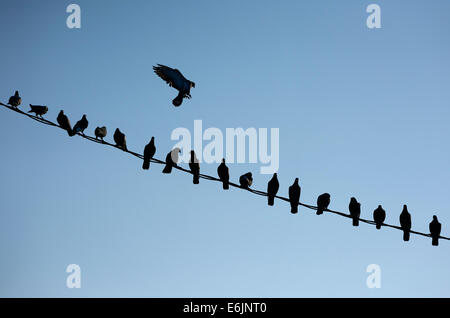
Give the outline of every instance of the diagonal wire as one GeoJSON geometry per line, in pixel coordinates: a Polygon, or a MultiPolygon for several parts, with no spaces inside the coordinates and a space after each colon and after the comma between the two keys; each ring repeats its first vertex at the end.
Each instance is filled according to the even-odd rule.
{"type": "MultiPolygon", "coordinates": [[[[0,105],[5,107],[8,109],[20,114],[28,117],[43,124],[66,130],[57,124],[44,118],[40,117],[24,112],[17,108],[4,104],[0,102],[0,105]]],[[[94,137],[79,133],[75,133],[79,136],[90,141],[112,147],[128,153],[138,158],[143,160],[143,155],[129,150],[124,150],[111,143],[97,139],[94,137]]],[[[229,182],[229,185],[236,188],[247,191],[260,196],[268,196],[267,192],[248,188],[246,189],[235,183],[229,182]]],[[[345,213],[338,211],[327,209],[323,211],[348,218],[352,218],[350,214],[345,213]]],[[[204,174],[200,174],[199,177],[203,179],[219,182],[223,182],[219,178],[204,174]]],[[[410,230],[410,233],[426,237],[431,237],[431,234],[410,230]]],[[[299,202],[299,205],[312,210],[317,210],[316,206],[311,205],[299,202]]],[[[393,225],[385,223],[381,223],[384,227],[388,227],[399,230],[403,229],[399,226],[393,225]]],[[[177,165],[172,167],[174,168],[187,173],[192,174],[191,171],[180,166],[177,165]]],[[[375,225],[375,221],[359,218],[360,222],[372,225],[375,225]]],[[[150,161],[159,164],[165,164],[165,161],[153,157],[150,161]]],[[[274,196],[282,201],[291,202],[288,198],[280,196],[274,196]]],[[[450,240],[450,237],[440,236],[439,239],[450,240]]]]}

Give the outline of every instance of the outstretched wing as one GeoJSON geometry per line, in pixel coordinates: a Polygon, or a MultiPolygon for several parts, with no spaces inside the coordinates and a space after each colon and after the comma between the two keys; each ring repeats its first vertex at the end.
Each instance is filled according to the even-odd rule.
{"type": "Polygon", "coordinates": [[[168,84],[169,84],[169,86],[173,87],[179,91],[182,91],[186,89],[186,83],[188,82],[184,76],[183,76],[179,70],[175,69],[169,67],[164,65],[158,64],[158,66],[154,66],[153,68],[155,73],[168,84]]]}

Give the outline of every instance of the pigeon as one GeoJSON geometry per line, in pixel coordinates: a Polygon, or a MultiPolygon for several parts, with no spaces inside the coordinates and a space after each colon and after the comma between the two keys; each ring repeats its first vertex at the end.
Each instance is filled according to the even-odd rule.
{"type": "Polygon", "coordinates": [[[68,118],[64,113],[62,109],[57,116],[57,121],[60,127],[66,130],[69,136],[74,136],[73,130],[72,130],[70,122],[68,118]]]}
{"type": "Polygon", "coordinates": [[[22,101],[18,91],[15,91],[15,95],[10,97],[9,100],[8,104],[12,106],[13,107],[17,107],[21,104],[21,100],[22,101]]]}
{"type": "Polygon", "coordinates": [[[199,180],[200,166],[197,158],[194,151],[192,150],[190,154],[191,154],[191,156],[189,164],[190,169],[193,175],[193,184],[199,184],[199,180]]]}
{"type": "Polygon", "coordinates": [[[239,179],[240,185],[242,188],[247,189],[251,186],[253,181],[252,174],[253,173],[249,172],[241,176],[240,177],[239,179]]]}
{"type": "Polygon", "coordinates": [[[116,144],[116,147],[120,148],[125,151],[128,151],[126,143],[126,136],[117,128],[114,133],[113,138],[116,144]]]}
{"type": "Polygon", "coordinates": [[[47,106],[33,105],[30,104],[30,108],[32,108],[27,112],[31,113],[35,113],[37,117],[39,117],[44,118],[41,116],[47,114],[48,110],[48,108],[47,106]]]}
{"type": "Polygon", "coordinates": [[[441,231],[441,224],[438,220],[436,215],[433,216],[433,221],[429,223],[429,228],[432,239],[432,245],[434,246],[438,246],[438,242],[441,231]]]}
{"type": "Polygon", "coordinates": [[[412,225],[411,220],[411,216],[407,209],[407,205],[403,205],[403,209],[401,213],[399,218],[401,227],[403,231],[403,240],[405,241],[409,241],[410,235],[410,230],[412,225]]]}
{"type": "Polygon", "coordinates": [[[179,157],[179,153],[181,152],[180,148],[174,148],[172,151],[167,154],[166,159],[166,164],[162,172],[168,174],[170,174],[173,166],[177,166],[178,161],[179,157]]]}
{"type": "Polygon", "coordinates": [[[349,204],[349,211],[351,216],[353,220],[353,226],[358,226],[359,224],[359,219],[361,211],[361,204],[355,199],[357,198],[352,197],[349,204]]]}
{"type": "Polygon", "coordinates": [[[74,126],[73,129],[73,131],[76,135],[76,133],[80,133],[84,135],[84,131],[88,126],[88,121],[85,114],[81,117],[83,118],[77,122],[74,126]]]}
{"type": "Polygon", "coordinates": [[[94,132],[97,140],[99,138],[100,138],[102,142],[104,138],[105,136],[106,138],[107,133],[107,129],[104,125],[103,127],[96,127],[95,131],[94,132]]]}
{"type": "Polygon", "coordinates": [[[190,91],[191,88],[195,88],[195,83],[186,79],[178,69],[174,69],[164,65],[158,64],[157,66],[153,66],[153,71],[171,87],[173,87],[179,91],[178,95],[172,102],[175,107],[181,106],[183,98],[191,98],[190,91]]]}
{"type": "Polygon", "coordinates": [[[150,166],[150,161],[153,157],[156,151],[156,148],[154,142],[154,137],[152,137],[149,143],[145,146],[143,156],[144,154],[144,159],[142,167],[144,170],[148,170],[150,166]]]}
{"type": "Polygon", "coordinates": [[[323,211],[327,209],[330,203],[330,194],[326,193],[319,195],[317,199],[317,209],[318,207],[316,214],[319,215],[323,213],[323,211]]]}
{"type": "Polygon", "coordinates": [[[298,206],[300,198],[301,192],[301,188],[299,185],[299,180],[297,177],[294,182],[289,188],[289,197],[291,208],[291,213],[295,214],[296,213],[298,212],[298,206]]]}
{"type": "Polygon", "coordinates": [[[379,229],[381,228],[382,224],[385,220],[386,216],[386,212],[385,211],[380,204],[374,211],[373,214],[373,218],[376,224],[376,228],[379,229]]]}
{"type": "Polygon", "coordinates": [[[217,172],[219,177],[223,184],[223,188],[224,190],[228,190],[229,188],[229,170],[225,163],[225,159],[222,159],[222,162],[217,169],[217,172]]]}
{"type": "Polygon", "coordinates": [[[277,178],[277,173],[274,173],[272,178],[268,183],[267,189],[268,197],[268,204],[269,206],[273,206],[274,204],[274,199],[279,189],[279,182],[277,178]]]}

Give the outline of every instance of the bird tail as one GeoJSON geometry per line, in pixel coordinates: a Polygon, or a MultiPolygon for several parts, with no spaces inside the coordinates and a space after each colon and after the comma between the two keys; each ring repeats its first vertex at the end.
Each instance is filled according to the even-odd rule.
{"type": "Polygon", "coordinates": [[[434,236],[433,238],[432,236],[432,245],[434,246],[438,246],[438,238],[439,240],[438,236],[434,236]]]}
{"type": "Polygon", "coordinates": [[[229,188],[229,183],[224,181],[223,184],[223,188],[224,190],[228,190],[229,188]]]}
{"type": "Polygon", "coordinates": [[[381,229],[381,223],[376,223],[376,229],[381,229]]]}
{"type": "Polygon", "coordinates": [[[292,214],[296,214],[298,211],[298,205],[296,204],[291,204],[291,212],[292,214]]]}
{"type": "Polygon", "coordinates": [[[353,218],[353,226],[358,226],[359,224],[359,218],[353,218]]]}
{"type": "Polygon", "coordinates": [[[409,241],[410,237],[410,232],[408,231],[404,231],[403,238],[404,241],[409,241]]]}
{"type": "Polygon", "coordinates": [[[167,163],[162,172],[163,173],[170,174],[172,170],[172,166],[171,165],[167,165],[167,163]]]}
{"type": "Polygon", "coordinates": [[[316,213],[316,215],[320,215],[323,214],[323,210],[322,209],[318,209],[316,213]]]}
{"type": "Polygon", "coordinates": [[[199,184],[199,175],[198,174],[194,174],[193,177],[193,184],[199,184]]]}
{"type": "Polygon", "coordinates": [[[142,167],[144,170],[149,170],[150,165],[150,161],[144,160],[142,167]]]}
{"type": "Polygon", "coordinates": [[[274,204],[274,196],[268,196],[268,204],[269,206],[273,206],[274,204]]]}
{"type": "Polygon", "coordinates": [[[75,135],[76,134],[72,129],[68,128],[67,131],[69,136],[71,137],[75,135]]]}

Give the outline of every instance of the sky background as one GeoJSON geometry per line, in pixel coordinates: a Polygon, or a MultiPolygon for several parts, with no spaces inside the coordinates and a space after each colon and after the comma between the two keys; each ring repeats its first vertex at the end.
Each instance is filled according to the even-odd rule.
{"type": "MultiPolygon", "coordinates": [[[[48,119],[55,121],[60,108],[75,122],[87,113],[90,136],[96,126],[108,126],[108,142],[117,126],[126,134],[129,148],[140,153],[152,135],[156,138],[157,158],[163,158],[176,142],[169,139],[172,130],[180,126],[192,130],[195,119],[202,119],[204,128],[280,128],[280,195],[285,196],[295,177],[301,178],[302,202],[314,204],[319,193],[330,192],[332,209],[346,211],[351,195],[362,203],[362,217],[370,219],[375,208],[381,203],[387,213],[386,222],[396,224],[404,203],[408,205],[414,229],[425,232],[435,213],[442,224],[442,235],[450,235],[449,105],[450,95],[450,2],[446,0],[426,1],[331,1],[157,1],[79,0],[82,22],[80,30],[66,28],[68,1],[2,0],[0,6],[1,61],[0,98],[5,104],[17,88],[22,95],[22,110],[29,110],[28,103],[49,105],[48,119]],[[170,102],[177,94],[151,71],[156,62],[178,68],[197,85],[191,92],[193,98],[176,109],[170,102]],[[372,2],[382,6],[382,29],[368,29],[366,8],[372,2]]],[[[163,176],[162,166],[152,164],[149,171],[143,171],[139,160],[117,150],[95,144],[78,137],[69,138],[65,132],[35,122],[6,109],[0,109],[0,133],[3,137],[0,173],[0,297],[450,297],[450,242],[441,240],[438,248],[431,246],[431,239],[412,235],[409,243],[403,243],[401,231],[364,224],[352,228],[351,220],[327,213],[320,216],[301,207],[298,215],[290,215],[289,203],[278,201],[268,208],[266,199],[235,189],[224,192],[220,184],[203,180],[194,187],[191,176],[178,171],[163,176]],[[65,268],[71,263],[81,266],[81,289],[67,289],[65,268]],[[368,264],[381,266],[381,289],[369,289],[366,285],[368,264]]],[[[253,171],[255,189],[265,190],[271,176],[259,174],[260,164],[230,164],[231,178],[235,182],[242,173],[253,171]]],[[[215,175],[217,164],[202,164],[201,172],[215,175]]]]}

